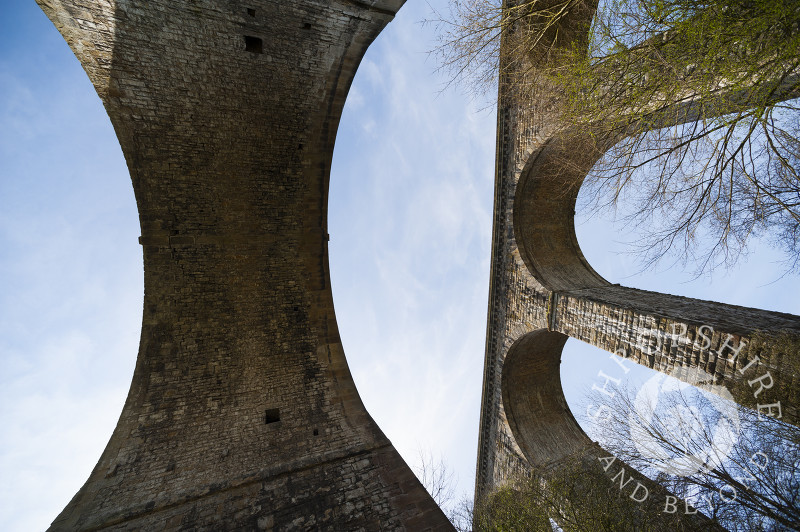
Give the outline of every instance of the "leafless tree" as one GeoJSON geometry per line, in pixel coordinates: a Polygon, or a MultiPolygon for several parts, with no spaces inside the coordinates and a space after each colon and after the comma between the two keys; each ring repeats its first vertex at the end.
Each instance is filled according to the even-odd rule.
{"type": "Polygon", "coordinates": [[[419,461],[415,471],[418,478],[437,504],[447,512],[455,496],[455,481],[453,472],[447,465],[442,457],[435,459],[429,450],[422,450],[421,447],[418,451],[419,461]]]}
{"type": "MultiPolygon", "coordinates": [[[[797,530],[800,522],[800,429],[736,404],[700,388],[680,385],[675,381],[669,392],[656,394],[626,387],[617,387],[611,396],[602,392],[590,395],[591,412],[595,413],[593,432],[605,449],[628,464],[649,475],[731,530],[797,530]]],[[[664,385],[670,377],[662,376],[664,385]]]]}

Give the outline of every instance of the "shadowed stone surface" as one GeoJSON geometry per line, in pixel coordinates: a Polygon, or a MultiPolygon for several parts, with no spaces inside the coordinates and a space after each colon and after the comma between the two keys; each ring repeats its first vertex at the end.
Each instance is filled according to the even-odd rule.
{"type": "Polygon", "coordinates": [[[347,367],[334,316],[327,260],[327,191],[332,151],[340,114],[356,68],[368,45],[401,7],[403,0],[266,1],[184,0],[38,0],[41,7],[64,36],[91,79],[111,119],[131,173],[141,223],[145,284],[144,310],[140,350],[131,388],[118,425],[90,478],[52,525],[52,530],[215,530],[325,529],[332,530],[451,529],[449,523],[363,407],[347,367]]]}

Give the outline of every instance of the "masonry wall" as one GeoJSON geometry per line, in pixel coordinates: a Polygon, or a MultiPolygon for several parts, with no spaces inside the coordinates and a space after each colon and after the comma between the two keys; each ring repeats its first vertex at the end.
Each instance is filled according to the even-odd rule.
{"type": "Polygon", "coordinates": [[[262,0],[38,0],[42,8],[76,53],[107,109],[129,167],[140,215],[145,285],[141,346],[131,388],[117,427],[90,478],[52,525],[52,530],[135,529],[327,529],[332,530],[449,529],[449,523],[363,407],[348,370],[336,324],[327,265],[327,191],[333,146],[341,110],[356,68],[368,45],[401,7],[403,0],[351,0],[278,2],[262,0]]]}
{"type": "Polygon", "coordinates": [[[520,256],[513,229],[513,201],[521,172],[530,153],[540,141],[537,126],[541,121],[531,108],[517,105],[509,101],[501,101],[498,110],[498,138],[495,181],[495,199],[486,350],[479,435],[478,459],[476,469],[476,500],[481,498],[516,475],[524,475],[530,468],[511,431],[502,402],[501,378],[505,356],[515,341],[531,331],[547,327],[547,304],[549,293],[529,272],[520,256]]]}

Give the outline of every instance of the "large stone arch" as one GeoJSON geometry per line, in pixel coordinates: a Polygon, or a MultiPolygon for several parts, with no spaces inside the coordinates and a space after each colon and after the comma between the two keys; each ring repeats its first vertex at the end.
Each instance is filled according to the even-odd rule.
{"type": "Polygon", "coordinates": [[[620,462],[587,436],[572,415],[562,389],[560,368],[561,354],[568,337],[558,332],[539,329],[522,336],[510,347],[504,361],[502,377],[502,394],[505,416],[518,446],[529,464],[537,473],[536,481],[550,482],[555,477],[558,483],[569,477],[559,477],[561,469],[588,481],[574,483],[570,490],[571,497],[597,497],[595,481],[600,476],[600,484],[610,491],[613,497],[635,497],[638,504],[630,506],[627,518],[644,520],[649,526],[664,530],[723,530],[702,514],[688,516],[663,512],[664,502],[671,494],[663,487],[620,462]],[[617,481],[620,477],[634,479],[628,491],[607,480],[613,476],[617,481]],[[631,491],[637,485],[638,495],[631,491]],[[601,473],[601,467],[607,471],[601,473]]]}
{"type": "Polygon", "coordinates": [[[89,479],[52,525],[52,530],[123,529],[451,529],[449,522],[365,410],[351,377],[337,331],[327,261],[327,191],[334,140],[346,95],[364,51],[402,5],[402,0],[316,2],[124,0],[93,2],[38,0],[41,7],[69,43],[98,92],[115,128],[131,175],[140,217],[145,283],[144,312],[139,355],[130,391],[115,431],[89,479]]]}
{"type": "Polygon", "coordinates": [[[526,334],[515,342],[507,353],[502,376],[502,394],[506,417],[517,442],[529,463],[535,467],[544,467],[585,451],[593,443],[580,427],[570,411],[563,393],[560,371],[561,354],[568,337],[560,333],[540,329],[526,334]]]}

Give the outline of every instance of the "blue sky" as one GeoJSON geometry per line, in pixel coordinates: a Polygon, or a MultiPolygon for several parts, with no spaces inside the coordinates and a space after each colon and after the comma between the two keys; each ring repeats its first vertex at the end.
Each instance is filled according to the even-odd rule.
{"type": "MultiPolygon", "coordinates": [[[[138,348],[142,302],[142,267],[137,214],[128,172],[109,120],[88,79],[60,35],[32,1],[3,5],[0,20],[0,331],[0,521],[0,530],[44,530],[86,479],[112,432],[129,387],[138,348]]],[[[436,62],[425,53],[434,46],[432,29],[418,23],[429,14],[426,2],[410,0],[366,54],[349,95],[338,135],[331,179],[329,223],[332,279],[337,316],[348,361],[366,407],[409,463],[416,466],[420,450],[443,458],[456,475],[459,495],[471,496],[476,455],[488,291],[495,138],[495,112],[453,89],[441,91],[446,79],[435,74],[436,62]]],[[[779,257],[766,248],[755,249],[748,262],[733,272],[689,282],[691,275],[673,271],[634,275],[636,267],[619,249],[620,229],[606,220],[578,221],[578,236],[589,262],[610,281],[643,288],[800,314],[797,277],[780,277],[779,257]]],[[[565,348],[564,381],[570,403],[576,405],[601,368],[610,374],[617,367],[606,354],[570,340],[565,348]]]]}

